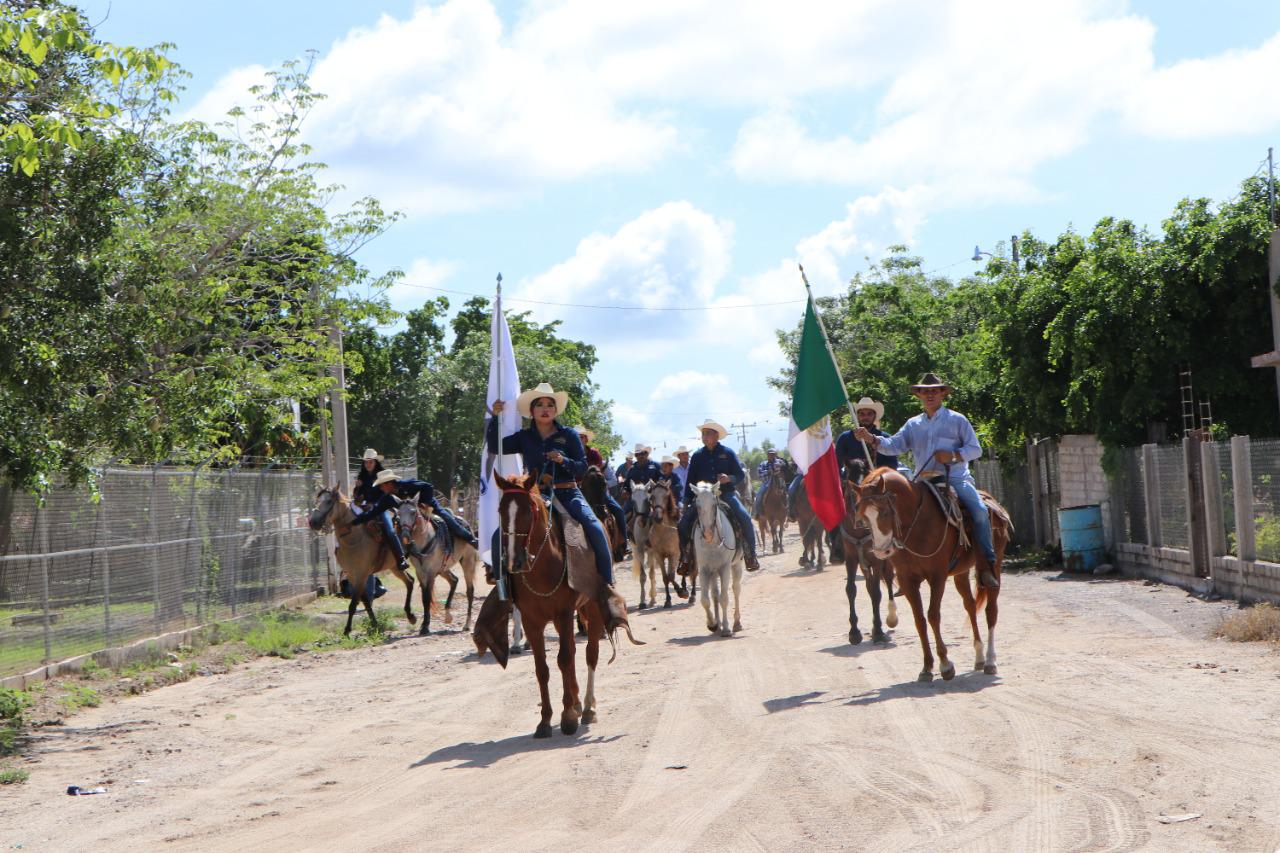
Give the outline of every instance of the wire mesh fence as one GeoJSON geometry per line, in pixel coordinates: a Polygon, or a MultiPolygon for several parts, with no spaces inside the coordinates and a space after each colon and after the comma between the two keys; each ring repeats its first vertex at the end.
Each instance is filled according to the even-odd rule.
{"type": "Polygon", "coordinates": [[[1122,528],[1118,533],[1119,541],[1138,543],[1147,543],[1148,537],[1143,463],[1141,449],[1134,448],[1122,450],[1122,464],[1116,483],[1120,504],[1120,516],[1123,520],[1122,528]]]}
{"type": "Polygon", "coordinates": [[[306,518],[319,478],[310,470],[198,470],[158,466],[147,468],[114,468],[103,471],[96,503],[88,489],[52,489],[41,506],[32,496],[0,486],[0,676],[15,674],[49,663],[149,636],[253,612],[324,585],[326,570],[322,541],[306,527],[306,518]]]}
{"type": "Polygon", "coordinates": [[[1250,444],[1250,458],[1252,474],[1253,506],[1253,519],[1257,559],[1273,562],[1280,562],[1280,440],[1256,440],[1250,444]]]}
{"type": "Polygon", "coordinates": [[[1188,522],[1186,466],[1181,445],[1157,446],[1153,453],[1160,492],[1159,507],[1159,521],[1162,546],[1186,550],[1190,545],[1188,522]]]}
{"type": "Polygon", "coordinates": [[[977,486],[991,494],[1009,513],[1013,526],[1012,544],[1017,547],[1034,545],[1034,507],[1027,464],[1023,463],[1007,464],[995,459],[980,459],[970,465],[977,486]]]}

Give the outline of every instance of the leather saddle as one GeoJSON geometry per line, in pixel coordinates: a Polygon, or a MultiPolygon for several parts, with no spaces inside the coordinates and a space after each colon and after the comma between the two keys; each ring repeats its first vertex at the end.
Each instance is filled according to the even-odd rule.
{"type": "Polygon", "coordinates": [[[945,475],[939,474],[922,475],[919,482],[923,484],[934,499],[946,518],[948,523],[959,532],[959,549],[968,550],[971,546],[969,532],[966,525],[967,520],[957,494],[947,483],[945,475]]]}

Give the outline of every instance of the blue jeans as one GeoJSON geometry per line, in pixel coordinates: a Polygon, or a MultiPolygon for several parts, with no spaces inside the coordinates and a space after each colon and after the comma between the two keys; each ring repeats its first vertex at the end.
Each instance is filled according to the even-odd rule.
{"type": "Polygon", "coordinates": [[[379,517],[379,521],[381,525],[384,535],[397,559],[398,562],[402,562],[406,559],[403,547],[395,528],[394,519],[392,510],[386,510],[379,517]]]}
{"type": "Polygon", "coordinates": [[[990,564],[994,568],[995,558],[989,514],[972,478],[967,477],[962,479],[958,478],[949,480],[949,485],[954,488],[961,503],[973,521],[975,542],[990,564]]]}
{"type": "MultiPolygon", "coordinates": [[[[735,490],[722,490],[720,499],[729,506],[737,520],[744,540],[744,554],[754,555],[756,550],[755,531],[750,516],[735,490]]],[[[688,545],[692,535],[692,531],[698,517],[696,502],[690,502],[685,508],[678,525],[679,540],[682,546],[688,545]]]]}
{"type": "Polygon", "coordinates": [[[625,537],[628,533],[626,518],[622,507],[610,493],[606,492],[605,499],[605,503],[607,508],[617,523],[619,530],[625,537]]]}
{"type": "Polygon", "coordinates": [[[555,497],[570,516],[581,524],[587,539],[595,555],[597,572],[608,585],[613,583],[612,567],[612,555],[603,526],[596,516],[580,490],[576,488],[555,490],[555,497]]]}
{"type": "Polygon", "coordinates": [[[762,501],[767,484],[761,484],[754,496],[752,514],[755,517],[759,518],[762,508],[762,501]]]}
{"type": "Polygon", "coordinates": [[[797,475],[788,486],[787,491],[788,496],[787,501],[788,515],[794,514],[795,500],[797,492],[804,478],[802,473],[797,475]]]}

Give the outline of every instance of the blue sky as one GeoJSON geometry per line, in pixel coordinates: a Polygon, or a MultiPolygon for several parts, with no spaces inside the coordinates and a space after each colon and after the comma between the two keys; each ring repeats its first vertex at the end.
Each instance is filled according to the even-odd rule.
{"type": "Polygon", "coordinates": [[[668,448],[689,442],[703,417],[758,424],[747,440],[785,440],[785,423],[764,380],[780,366],[772,331],[799,322],[802,304],[730,309],[804,298],[794,263],[802,260],[818,293],[832,293],[892,243],[905,242],[933,269],[966,275],[975,243],[990,251],[1024,227],[1049,238],[1069,226],[1087,231],[1101,215],[1125,216],[1155,228],[1182,196],[1229,197],[1280,139],[1280,2],[943,2],[655,2],[625,5],[571,0],[492,4],[486,0],[199,4],[129,0],[81,4],[108,40],[133,44],[176,43],[175,58],[193,74],[181,110],[215,119],[270,67],[312,48],[319,52],[314,85],[329,96],[306,131],[319,159],[355,194],[377,196],[407,217],[361,256],[375,272],[398,266],[407,276],[390,296],[404,310],[438,293],[421,286],[487,293],[501,270],[512,308],[533,308],[538,319],[562,318],[567,334],[598,345],[602,358],[596,377],[626,440],[668,448]],[[517,298],[650,309],[620,311],[532,306],[517,298]],[[714,310],[686,312],[651,310],[709,306],[714,310]]]}

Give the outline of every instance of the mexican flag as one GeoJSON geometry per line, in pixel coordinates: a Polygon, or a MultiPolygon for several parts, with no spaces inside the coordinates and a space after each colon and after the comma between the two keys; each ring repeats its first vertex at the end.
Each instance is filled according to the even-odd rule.
{"type": "Polygon", "coordinates": [[[829,351],[811,297],[807,306],[796,369],[788,443],[790,454],[802,473],[809,501],[818,518],[827,530],[832,530],[839,524],[845,513],[841,483],[828,414],[847,401],[841,379],[829,351]]]}

